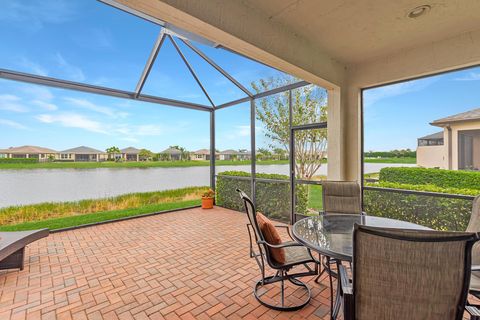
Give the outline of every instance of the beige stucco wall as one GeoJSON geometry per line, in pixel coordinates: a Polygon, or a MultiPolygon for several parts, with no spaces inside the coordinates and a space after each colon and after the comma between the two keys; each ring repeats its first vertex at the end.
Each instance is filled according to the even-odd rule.
{"type": "Polygon", "coordinates": [[[421,146],[417,147],[417,165],[422,167],[429,168],[433,168],[438,167],[443,169],[447,169],[447,150],[444,145],[439,146],[421,146]]]}

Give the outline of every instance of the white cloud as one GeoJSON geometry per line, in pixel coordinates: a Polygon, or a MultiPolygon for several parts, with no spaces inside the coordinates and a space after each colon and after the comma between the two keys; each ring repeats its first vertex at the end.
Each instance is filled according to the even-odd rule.
{"type": "Polygon", "coordinates": [[[453,79],[456,81],[479,81],[480,79],[480,72],[471,72],[467,74],[467,75],[453,79]]]}
{"type": "Polygon", "coordinates": [[[10,22],[14,22],[16,27],[34,31],[41,29],[46,24],[58,24],[72,19],[77,11],[76,10],[72,1],[50,0],[42,0],[40,1],[2,1],[2,10],[0,10],[0,21],[10,22]]]}
{"type": "Polygon", "coordinates": [[[21,103],[21,98],[17,96],[9,94],[1,94],[0,97],[0,110],[10,111],[15,112],[27,112],[29,109],[21,103]]]}
{"type": "Polygon", "coordinates": [[[240,137],[243,137],[250,136],[251,132],[250,126],[248,125],[239,125],[235,127],[237,131],[237,135],[240,137]]]}
{"type": "Polygon", "coordinates": [[[68,97],[65,97],[64,100],[68,102],[77,107],[78,107],[99,113],[106,115],[113,118],[126,118],[128,115],[128,113],[121,111],[117,111],[109,107],[101,106],[91,102],[91,101],[84,99],[68,97]]]}
{"type": "Polygon", "coordinates": [[[50,124],[57,123],[64,127],[77,128],[83,129],[92,132],[100,133],[104,134],[108,134],[108,132],[104,126],[99,122],[90,119],[82,115],[74,113],[65,113],[61,114],[54,114],[56,115],[48,114],[43,114],[36,117],[41,122],[50,124]]]}
{"type": "Polygon", "coordinates": [[[162,134],[166,131],[161,126],[157,125],[139,125],[134,128],[134,132],[136,135],[143,136],[157,136],[162,134]]]}
{"type": "Polygon", "coordinates": [[[27,58],[23,57],[24,58],[19,59],[19,65],[31,72],[31,73],[42,76],[48,76],[48,72],[45,68],[38,64],[32,61],[27,58]]]}
{"type": "Polygon", "coordinates": [[[58,109],[58,108],[55,104],[46,102],[39,100],[33,100],[32,103],[40,107],[45,110],[50,111],[54,111],[58,109]]]}
{"type": "Polygon", "coordinates": [[[27,127],[17,122],[5,119],[0,119],[0,125],[7,126],[8,126],[12,128],[25,130],[29,129],[27,127]]]}
{"type": "Polygon", "coordinates": [[[421,79],[408,81],[367,90],[364,93],[364,100],[365,106],[370,106],[381,100],[401,95],[408,93],[421,91],[433,83],[437,81],[442,76],[438,76],[421,79]]]}
{"type": "Polygon", "coordinates": [[[53,93],[48,88],[41,86],[33,86],[30,85],[22,87],[22,92],[29,95],[35,100],[40,100],[44,101],[47,100],[52,100],[54,97],[53,93]]]}
{"type": "Polygon", "coordinates": [[[71,64],[65,60],[63,56],[59,53],[58,53],[54,56],[55,60],[58,65],[67,76],[70,80],[76,81],[80,82],[85,81],[86,78],[81,68],[78,67],[71,64]]]}

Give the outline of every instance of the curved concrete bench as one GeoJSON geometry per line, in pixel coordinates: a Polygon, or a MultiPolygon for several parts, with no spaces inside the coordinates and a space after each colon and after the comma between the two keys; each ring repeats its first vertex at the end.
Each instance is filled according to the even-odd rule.
{"type": "Polygon", "coordinates": [[[20,268],[22,271],[24,267],[24,256],[25,246],[35,241],[48,236],[50,231],[47,229],[40,229],[38,230],[6,232],[0,232],[0,269],[5,269],[20,268]]]}

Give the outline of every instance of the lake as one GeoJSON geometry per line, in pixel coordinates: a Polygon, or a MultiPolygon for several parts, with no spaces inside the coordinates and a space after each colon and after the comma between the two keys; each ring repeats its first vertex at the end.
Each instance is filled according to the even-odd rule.
{"type": "MultiPolygon", "coordinates": [[[[179,168],[110,168],[88,169],[40,169],[18,170],[0,170],[0,207],[47,202],[57,202],[109,197],[128,193],[166,190],[192,186],[204,186],[209,185],[209,167],[183,167],[179,168]]],[[[257,165],[257,172],[266,173],[275,173],[288,175],[289,170],[288,165],[257,165]]],[[[365,163],[365,173],[378,172],[382,167],[405,166],[416,166],[411,164],[399,164],[365,163]]],[[[217,173],[230,170],[249,171],[250,165],[242,165],[238,166],[216,166],[217,173]]],[[[326,175],[328,165],[323,165],[316,174],[326,175]]]]}

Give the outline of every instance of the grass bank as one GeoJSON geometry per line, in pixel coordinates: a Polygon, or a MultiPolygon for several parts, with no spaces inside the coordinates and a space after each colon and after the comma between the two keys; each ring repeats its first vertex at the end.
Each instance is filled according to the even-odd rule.
{"type": "MultiPolygon", "coordinates": [[[[81,169],[110,168],[151,168],[160,167],[164,168],[175,167],[183,167],[210,166],[210,161],[156,161],[134,162],[115,162],[111,161],[97,162],[53,162],[31,163],[0,163],[0,169],[62,169],[66,168],[81,169]]],[[[216,160],[216,166],[241,165],[250,165],[251,161],[216,160]]],[[[257,161],[257,165],[288,164],[288,160],[266,160],[264,161],[257,161]]]]}
{"type": "Polygon", "coordinates": [[[25,230],[41,228],[59,229],[84,224],[109,220],[117,218],[137,215],[192,206],[199,205],[201,196],[208,187],[192,187],[186,188],[156,192],[138,193],[128,194],[110,198],[85,200],[73,202],[53,203],[45,203],[30,205],[9,207],[0,209],[0,230],[25,230]]]}
{"type": "Polygon", "coordinates": [[[405,164],[416,164],[416,158],[412,157],[394,157],[392,158],[365,158],[364,161],[366,163],[386,163],[405,164]]]}
{"type": "MultiPolygon", "coordinates": [[[[0,169],[11,169],[15,170],[26,169],[63,169],[67,168],[78,169],[115,168],[153,168],[158,167],[162,168],[179,167],[186,167],[209,166],[211,162],[207,161],[156,161],[134,162],[119,162],[105,161],[103,162],[53,162],[31,163],[0,163],[0,169]]],[[[366,158],[365,163],[391,163],[412,164],[416,164],[416,158],[366,158]]],[[[250,161],[217,160],[215,165],[220,166],[251,165],[250,161]]],[[[257,165],[271,165],[288,164],[289,160],[265,160],[261,161],[257,161],[257,165]]]]}

